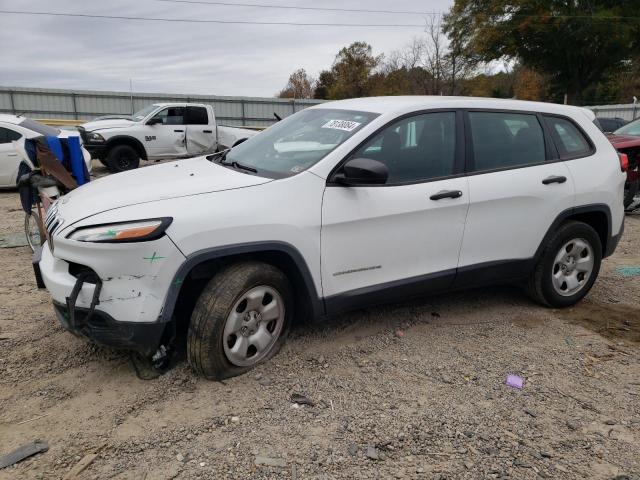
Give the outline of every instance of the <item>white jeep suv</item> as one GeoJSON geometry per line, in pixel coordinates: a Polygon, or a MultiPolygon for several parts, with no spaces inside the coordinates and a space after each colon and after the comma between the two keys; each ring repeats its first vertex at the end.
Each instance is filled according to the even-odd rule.
{"type": "Polygon", "coordinates": [[[128,348],[156,360],[175,342],[176,332],[187,331],[187,354],[192,367],[209,379],[218,379],[242,373],[275,354],[284,340],[294,318],[321,318],[351,309],[449,290],[498,283],[523,284],[535,300],[552,307],[571,306],[587,294],[596,279],[602,259],[613,252],[623,231],[624,161],[594,123],[594,114],[582,108],[521,101],[448,97],[393,97],[355,99],[318,105],[291,116],[235,148],[206,157],[159,165],[91,182],[60,199],[47,216],[48,242],[33,261],[51,295],[60,321],[65,328],[103,344],[128,348]]]}

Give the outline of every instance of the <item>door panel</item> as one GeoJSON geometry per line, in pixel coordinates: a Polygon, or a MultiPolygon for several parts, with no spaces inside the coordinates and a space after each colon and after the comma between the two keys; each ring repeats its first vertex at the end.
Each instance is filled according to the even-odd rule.
{"type": "Polygon", "coordinates": [[[556,162],[547,164],[490,173],[473,175],[469,177],[470,204],[460,258],[459,267],[506,260],[527,259],[533,257],[545,234],[557,216],[563,211],[573,206],[574,198],[574,187],[569,170],[563,162],[556,162]],[[543,184],[543,180],[553,176],[565,176],[566,182],[543,184]]]}
{"type": "Polygon", "coordinates": [[[208,117],[208,113],[206,107],[194,106],[187,106],[186,125],[187,130],[186,134],[187,150],[189,155],[199,155],[211,153],[215,150],[216,144],[216,132],[212,122],[208,117]]]}
{"type": "Polygon", "coordinates": [[[22,136],[21,134],[8,128],[0,127],[0,187],[15,187],[18,167],[20,159],[16,150],[11,142],[19,140],[22,136]]]}
{"type": "Polygon", "coordinates": [[[160,110],[153,118],[160,118],[163,122],[157,124],[145,127],[145,146],[150,157],[161,158],[182,157],[187,155],[186,142],[186,126],[184,125],[185,107],[170,107],[160,110]]]}
{"type": "Polygon", "coordinates": [[[444,272],[452,279],[457,265],[468,206],[467,179],[463,177],[410,185],[382,187],[327,187],[323,202],[322,229],[322,274],[324,296],[328,297],[348,291],[395,281],[403,281],[429,274],[444,272]],[[431,200],[431,196],[443,190],[458,190],[462,192],[462,197],[431,200]]]}
{"type": "Polygon", "coordinates": [[[12,143],[2,143],[0,146],[0,187],[15,187],[16,183],[17,168],[19,163],[19,157],[12,143]]]}

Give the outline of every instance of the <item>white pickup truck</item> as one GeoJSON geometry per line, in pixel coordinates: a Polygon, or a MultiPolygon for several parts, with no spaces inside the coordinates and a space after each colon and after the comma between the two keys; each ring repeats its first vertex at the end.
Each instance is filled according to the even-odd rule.
{"type": "Polygon", "coordinates": [[[231,148],[259,132],[252,130],[217,125],[213,109],[210,105],[187,103],[157,103],[144,108],[130,117],[98,119],[84,124],[79,128],[85,148],[91,153],[92,157],[98,159],[111,170],[117,172],[137,168],[141,159],[146,160],[185,158],[207,154],[231,148]]]}

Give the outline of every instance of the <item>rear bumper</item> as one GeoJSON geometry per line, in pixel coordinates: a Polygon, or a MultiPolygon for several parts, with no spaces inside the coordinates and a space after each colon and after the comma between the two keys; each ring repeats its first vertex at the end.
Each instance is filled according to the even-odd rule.
{"type": "Polygon", "coordinates": [[[105,312],[96,310],[91,316],[87,315],[90,309],[75,307],[73,316],[69,315],[68,306],[53,301],[54,310],[60,323],[64,329],[78,336],[83,336],[97,343],[110,347],[136,351],[148,357],[157,351],[167,324],[163,323],[146,323],[117,321],[105,312]]]}

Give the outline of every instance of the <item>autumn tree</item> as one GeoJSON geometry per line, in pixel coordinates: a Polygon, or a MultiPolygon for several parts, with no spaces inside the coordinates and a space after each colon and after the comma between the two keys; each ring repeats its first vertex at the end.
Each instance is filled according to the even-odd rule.
{"type": "Polygon", "coordinates": [[[292,73],[290,76],[286,86],[278,95],[279,98],[299,98],[306,99],[313,98],[314,88],[314,80],[308,76],[304,68],[301,68],[292,73]]]}
{"type": "Polygon", "coordinates": [[[538,0],[456,0],[446,17],[444,27],[451,41],[456,43],[467,58],[483,62],[505,59],[513,60],[548,77],[554,88],[568,95],[570,103],[579,103],[585,90],[616,69],[638,52],[640,41],[640,23],[636,19],[640,10],[640,0],[615,1],[611,0],[582,0],[545,2],[538,0]]]}

